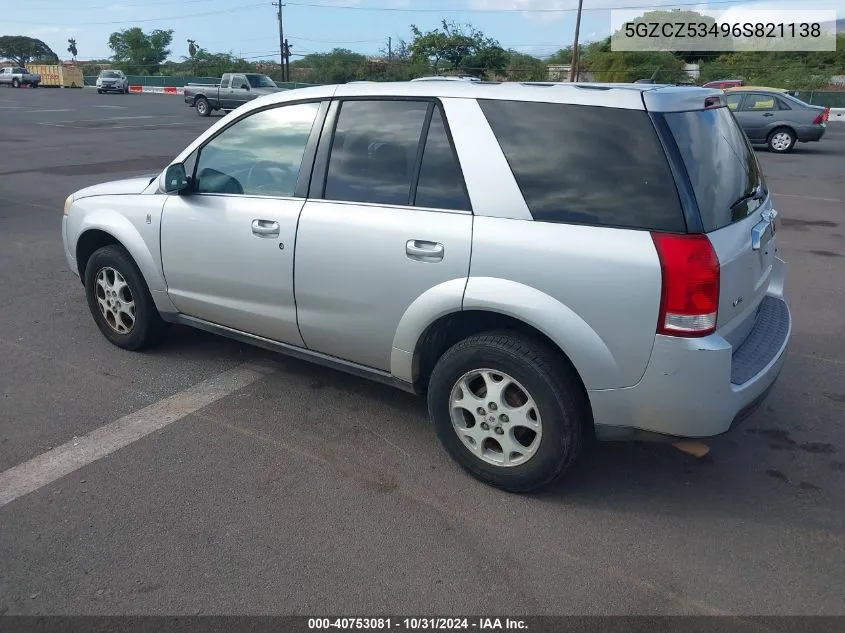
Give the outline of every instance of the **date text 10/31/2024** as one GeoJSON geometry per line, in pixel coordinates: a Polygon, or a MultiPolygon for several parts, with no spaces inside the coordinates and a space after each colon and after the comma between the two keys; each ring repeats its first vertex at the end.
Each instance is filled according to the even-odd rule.
{"type": "Polygon", "coordinates": [[[313,630],[459,630],[482,630],[487,631],[528,630],[528,625],[524,620],[518,619],[493,617],[489,618],[449,618],[427,617],[373,618],[339,618],[308,618],[308,629],[313,630]]]}

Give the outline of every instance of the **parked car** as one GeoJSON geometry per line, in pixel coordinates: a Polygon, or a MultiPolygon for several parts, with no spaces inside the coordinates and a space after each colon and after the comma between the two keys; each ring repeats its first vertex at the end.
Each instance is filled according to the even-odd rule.
{"type": "Polygon", "coordinates": [[[735,79],[724,79],[720,80],[716,80],[705,83],[702,87],[709,88],[716,88],[724,90],[730,88],[739,87],[744,84],[743,80],[735,79]]]}
{"type": "Polygon", "coordinates": [[[766,144],[769,150],[776,153],[786,153],[793,150],[797,142],[817,142],[824,136],[829,115],[829,108],[808,104],[780,89],[752,88],[735,88],[726,91],[726,102],[751,142],[757,144],[766,144]]]}
{"type": "Polygon", "coordinates": [[[6,67],[0,69],[0,85],[7,85],[18,88],[25,84],[37,89],[41,81],[41,76],[37,73],[32,73],[23,67],[6,67]]]}
{"type": "Polygon", "coordinates": [[[230,111],[258,97],[268,94],[282,91],[271,78],[266,75],[249,73],[227,73],[222,76],[220,83],[215,85],[188,83],[184,89],[184,100],[189,106],[194,107],[200,116],[208,116],[213,112],[219,110],[230,111]]]}
{"type": "Polygon", "coordinates": [[[68,265],[82,280],[92,318],[104,336],[118,347],[133,351],[156,344],[169,323],[181,323],[426,395],[432,425],[450,455],[467,471],[484,482],[515,492],[537,489],[555,479],[574,462],[586,438],[668,440],[714,436],[730,430],[760,403],[780,373],[791,332],[791,314],[783,296],[785,263],[778,257],[777,214],[753,150],[726,106],[723,91],[643,85],[532,85],[461,82],[402,82],[313,87],[260,97],[213,124],[159,174],[98,185],[72,193],[65,203],[61,231],[68,265]]]}
{"type": "Polygon", "coordinates": [[[102,70],[98,76],[96,82],[96,86],[98,94],[113,92],[118,92],[124,94],[129,94],[129,81],[123,71],[117,70],[102,70]]]}
{"type": "Polygon", "coordinates": [[[435,81],[461,81],[478,82],[483,81],[479,78],[474,76],[425,76],[422,77],[411,79],[412,82],[435,81]]]}

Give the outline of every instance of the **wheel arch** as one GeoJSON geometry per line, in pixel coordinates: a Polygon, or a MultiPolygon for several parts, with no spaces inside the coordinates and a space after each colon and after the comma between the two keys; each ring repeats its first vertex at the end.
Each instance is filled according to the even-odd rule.
{"type": "Polygon", "coordinates": [[[104,246],[115,243],[125,249],[138,267],[145,282],[154,299],[159,311],[168,312],[176,311],[167,298],[165,281],[156,256],[152,253],[136,227],[123,215],[99,208],[86,214],[77,230],[73,246],[80,278],[84,281],[86,265],[92,254],[104,246]]]}
{"type": "Polygon", "coordinates": [[[391,360],[391,372],[395,377],[413,384],[416,391],[424,392],[435,363],[450,346],[468,336],[489,330],[512,330],[540,341],[560,353],[563,360],[571,366],[585,390],[619,385],[619,368],[607,346],[593,329],[570,309],[549,295],[519,283],[501,279],[471,279],[466,284],[463,299],[456,298],[455,293],[464,280],[456,280],[442,284],[424,295],[405,312],[396,335],[391,360]]]}

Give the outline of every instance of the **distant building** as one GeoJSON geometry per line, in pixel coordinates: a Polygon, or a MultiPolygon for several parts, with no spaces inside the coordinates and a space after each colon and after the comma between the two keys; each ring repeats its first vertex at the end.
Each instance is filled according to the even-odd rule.
{"type": "Polygon", "coordinates": [[[556,82],[568,82],[572,66],[568,64],[547,65],[548,75],[548,80],[556,82]]]}
{"type": "Polygon", "coordinates": [[[700,75],[700,68],[699,64],[685,64],[683,68],[684,72],[691,78],[695,80],[699,79],[700,75]]]}

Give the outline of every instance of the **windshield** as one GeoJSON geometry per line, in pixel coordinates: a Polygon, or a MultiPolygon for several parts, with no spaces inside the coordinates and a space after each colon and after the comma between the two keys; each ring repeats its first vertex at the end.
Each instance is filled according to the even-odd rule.
{"type": "Polygon", "coordinates": [[[269,77],[265,75],[261,75],[249,74],[247,78],[251,87],[256,88],[260,88],[264,87],[269,88],[277,88],[276,84],[269,77]]]}
{"type": "Polygon", "coordinates": [[[754,152],[730,110],[726,106],[696,111],[665,113],[665,119],[676,141],[687,170],[698,204],[705,231],[710,232],[744,219],[762,203],[759,199],[751,197],[761,184],[765,190],[765,183],[754,152]]]}
{"type": "Polygon", "coordinates": [[[100,77],[105,78],[118,78],[120,77],[120,73],[116,71],[103,71],[100,75],[100,77]]]}

